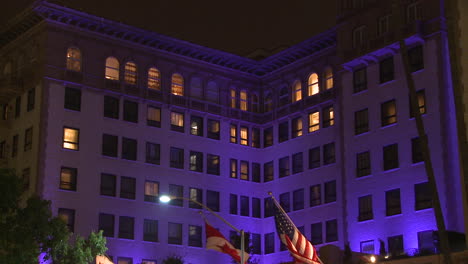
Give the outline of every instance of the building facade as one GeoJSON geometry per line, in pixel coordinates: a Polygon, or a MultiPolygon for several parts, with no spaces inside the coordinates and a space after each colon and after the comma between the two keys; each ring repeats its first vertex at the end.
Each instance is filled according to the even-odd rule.
{"type": "MultiPolygon", "coordinates": [[[[393,256],[434,249],[433,232],[436,226],[414,122],[409,110],[408,92],[403,76],[397,36],[391,30],[391,8],[375,1],[342,1],[336,27],[262,60],[257,61],[171,38],[42,1],[19,15],[4,27],[0,36],[0,101],[2,112],[0,124],[0,161],[2,166],[14,168],[27,183],[28,190],[52,201],[52,212],[63,217],[72,231],[83,235],[102,229],[108,241],[109,253],[115,263],[160,263],[166,256],[175,254],[184,257],[187,263],[224,263],[230,261],[229,256],[204,250],[204,222],[197,204],[179,200],[163,205],[157,198],[164,194],[197,200],[218,213],[238,228],[250,233],[253,257],[261,263],[278,263],[291,260],[276,234],[270,190],[303,233],[315,246],[333,245],[342,248],[348,243],[353,251],[379,253],[379,240],[385,241],[386,248],[393,256]]],[[[433,11],[439,0],[401,1],[407,15],[408,28],[405,32],[418,92],[418,102],[426,127],[444,214],[448,230],[464,233],[463,203],[453,95],[448,57],[447,37],[443,30],[443,15],[433,11]]],[[[233,233],[223,222],[207,214],[208,221],[228,237],[233,233]]]]}

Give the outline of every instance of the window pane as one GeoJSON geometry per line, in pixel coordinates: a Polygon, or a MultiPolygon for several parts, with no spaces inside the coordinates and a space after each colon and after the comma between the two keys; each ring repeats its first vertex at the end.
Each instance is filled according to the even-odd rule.
{"type": "Polygon", "coordinates": [[[64,130],[63,139],[64,137],[63,144],[63,148],[67,149],[78,150],[79,142],[78,143],[79,137],[79,131],[78,129],[70,128],[65,127],[63,130],[64,130]]]}

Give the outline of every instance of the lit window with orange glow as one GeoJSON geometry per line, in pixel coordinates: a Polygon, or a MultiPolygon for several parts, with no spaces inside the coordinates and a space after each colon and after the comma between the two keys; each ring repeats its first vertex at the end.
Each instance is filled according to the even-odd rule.
{"type": "Polygon", "coordinates": [[[180,127],[184,127],[184,114],[176,112],[171,112],[171,125],[173,126],[180,127]]]}
{"type": "Polygon", "coordinates": [[[246,127],[241,127],[240,130],[240,144],[243,145],[248,145],[248,128],[246,127]]]}
{"type": "Polygon", "coordinates": [[[318,76],[316,73],[312,73],[309,78],[308,83],[308,96],[311,96],[319,93],[319,83],[318,76]]]}
{"type": "Polygon", "coordinates": [[[230,89],[230,107],[232,108],[236,108],[237,99],[236,96],[236,90],[234,89],[230,89]]]}
{"type": "Polygon", "coordinates": [[[74,47],[67,49],[67,59],[66,64],[67,70],[75,71],[77,72],[81,72],[81,53],[79,49],[74,47]]]}
{"type": "Polygon", "coordinates": [[[111,80],[119,80],[119,61],[114,57],[108,57],[106,60],[105,77],[106,79],[111,80]]]}
{"type": "Polygon", "coordinates": [[[181,74],[176,73],[172,75],[171,90],[171,92],[173,95],[184,96],[184,80],[181,74]]]}
{"type": "Polygon", "coordinates": [[[247,92],[243,90],[243,91],[240,92],[240,110],[245,111],[249,110],[248,109],[248,99],[247,92]]]}
{"type": "Polygon", "coordinates": [[[124,77],[125,83],[132,85],[136,85],[137,83],[137,67],[135,63],[131,62],[127,62],[125,65],[125,75],[124,77]]]}
{"type": "Polygon", "coordinates": [[[331,67],[327,67],[325,70],[324,74],[325,80],[325,89],[329,89],[333,88],[333,73],[331,67]]]}
{"type": "Polygon", "coordinates": [[[233,124],[231,124],[230,129],[230,143],[237,143],[237,126],[233,124]]]}
{"type": "Polygon", "coordinates": [[[63,130],[63,148],[65,149],[78,150],[79,148],[79,129],[70,128],[68,127],[64,127],[63,130]]]}
{"type": "Polygon", "coordinates": [[[245,180],[249,180],[249,163],[246,161],[240,161],[240,179],[245,180]]]}
{"type": "Polygon", "coordinates": [[[320,126],[320,116],[318,111],[314,112],[309,114],[309,132],[313,132],[319,130],[320,126]]]}
{"type": "Polygon", "coordinates": [[[148,81],[147,85],[148,89],[156,90],[160,91],[161,87],[160,86],[160,74],[159,70],[153,67],[148,70],[148,81]]]}
{"type": "Polygon", "coordinates": [[[302,87],[300,81],[296,81],[293,86],[293,102],[296,102],[302,100],[302,87]]]}

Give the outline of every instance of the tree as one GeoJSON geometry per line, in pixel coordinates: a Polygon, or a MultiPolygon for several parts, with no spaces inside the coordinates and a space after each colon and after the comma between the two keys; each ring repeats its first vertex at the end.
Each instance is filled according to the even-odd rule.
{"type": "Polygon", "coordinates": [[[162,262],[162,264],[184,264],[184,261],[182,257],[181,256],[173,255],[171,256],[169,256],[165,258],[162,262]]]}
{"type": "Polygon", "coordinates": [[[53,217],[50,208],[50,201],[44,200],[37,195],[33,195],[26,200],[23,184],[19,177],[16,176],[13,170],[0,168],[0,263],[37,263],[40,254],[45,253],[44,259],[54,259],[54,263],[63,264],[73,263],[86,264],[93,260],[97,254],[104,254],[107,249],[105,245],[107,241],[102,236],[102,232],[96,233],[91,233],[86,240],[77,235],[71,240],[72,235],[69,231],[64,221],[57,217],[53,217]]]}

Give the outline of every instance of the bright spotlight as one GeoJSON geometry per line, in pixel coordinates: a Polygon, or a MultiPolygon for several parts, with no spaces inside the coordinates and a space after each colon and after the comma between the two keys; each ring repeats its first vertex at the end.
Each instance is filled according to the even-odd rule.
{"type": "Polygon", "coordinates": [[[163,196],[160,196],[159,200],[164,203],[168,203],[171,199],[170,197],[166,195],[161,195],[163,196]]]}
{"type": "Polygon", "coordinates": [[[370,259],[371,263],[375,263],[376,261],[376,257],[375,256],[371,256],[370,259]]]}

